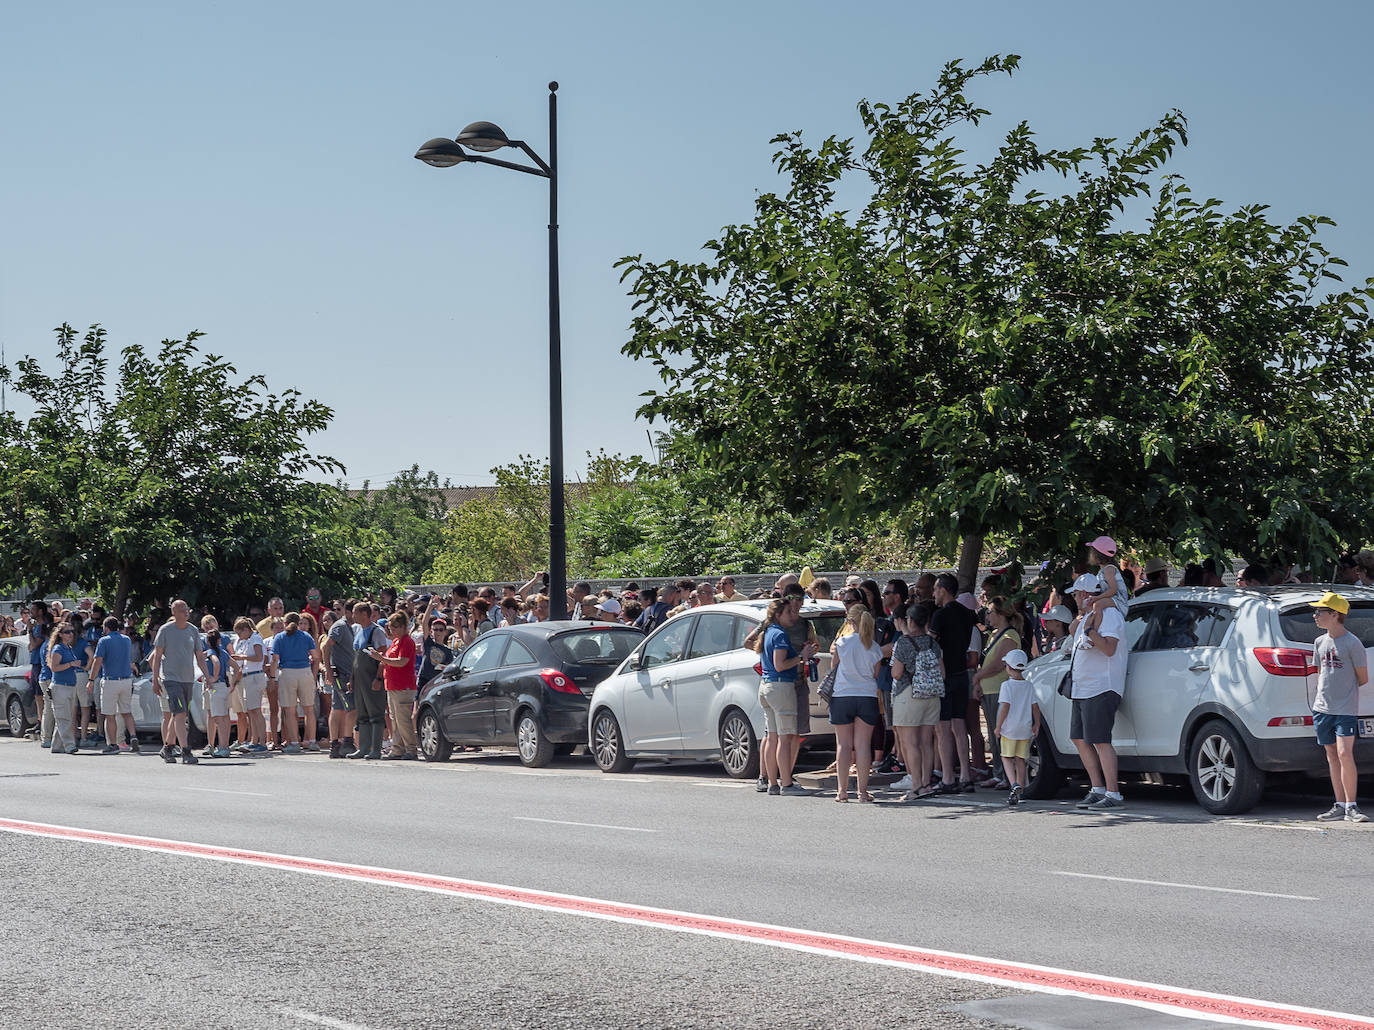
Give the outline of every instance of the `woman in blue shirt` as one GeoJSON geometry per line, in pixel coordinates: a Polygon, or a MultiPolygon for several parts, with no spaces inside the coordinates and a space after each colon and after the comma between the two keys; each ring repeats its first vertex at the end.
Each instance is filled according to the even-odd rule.
{"type": "Polygon", "coordinates": [[[76,699],[77,669],[83,664],[76,650],[76,631],[71,625],[60,625],[53,633],[47,646],[46,663],[52,678],[50,688],[54,712],[54,722],[51,750],[55,754],[63,751],[72,756],[79,752],[73,733],[76,699]],[[64,749],[62,742],[65,735],[68,742],[64,749]]]}
{"type": "Polygon", "coordinates": [[[299,753],[303,747],[298,741],[297,709],[305,721],[300,733],[305,750],[319,752],[315,738],[315,688],[319,657],[313,636],[301,626],[302,616],[292,611],[285,617],[285,630],[273,637],[272,652],[278,667],[278,693],[284,742],[283,753],[299,753]]]}
{"type": "Polygon", "coordinates": [[[796,650],[787,632],[801,617],[787,599],[777,598],[769,604],[762,627],[763,631],[757,643],[762,671],[759,698],[764,711],[766,736],[761,747],[760,756],[768,795],[805,795],[808,791],[793,782],[791,757],[797,753],[791,745],[797,736],[798,718],[796,684],[800,664],[809,659],[812,645],[808,643],[801,653],[796,650]]]}

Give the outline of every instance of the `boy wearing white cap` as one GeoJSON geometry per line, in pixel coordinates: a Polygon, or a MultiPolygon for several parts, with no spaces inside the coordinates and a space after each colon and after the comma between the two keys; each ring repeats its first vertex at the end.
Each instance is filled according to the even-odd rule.
{"type": "Polygon", "coordinates": [[[1013,649],[1002,659],[1007,671],[1007,679],[1002,683],[998,698],[998,714],[995,732],[1000,739],[1001,755],[1004,771],[1011,783],[1007,806],[1013,807],[1019,804],[1027,776],[1027,762],[1031,742],[1038,734],[1041,716],[1038,704],[1034,701],[1030,685],[1023,677],[1022,673],[1028,663],[1028,657],[1022,649],[1013,649]]]}
{"type": "Polygon", "coordinates": [[[1312,607],[1316,624],[1325,632],[1314,641],[1314,660],[1319,669],[1316,697],[1313,703],[1313,721],[1317,741],[1325,750],[1336,801],[1331,809],[1317,816],[1320,821],[1368,822],[1368,818],[1356,806],[1357,770],[1354,756],[1360,688],[1368,682],[1367,660],[1364,644],[1343,625],[1351,607],[1346,597],[1327,591],[1312,607]]]}

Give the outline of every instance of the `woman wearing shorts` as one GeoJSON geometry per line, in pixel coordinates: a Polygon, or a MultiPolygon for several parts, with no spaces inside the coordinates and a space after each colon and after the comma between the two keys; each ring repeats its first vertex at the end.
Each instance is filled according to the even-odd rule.
{"type": "Polygon", "coordinates": [[[283,753],[300,753],[302,749],[318,752],[319,748],[315,741],[315,684],[319,655],[313,636],[302,626],[303,620],[299,613],[291,612],[285,617],[285,629],[274,637],[272,647],[278,666],[278,686],[282,728],[284,740],[283,753]],[[298,743],[298,710],[305,719],[303,729],[305,744],[298,743]]]}
{"type": "Polygon", "coordinates": [[[912,787],[903,800],[917,800],[940,792],[931,782],[935,758],[935,729],[939,719],[941,699],[944,693],[945,669],[938,642],[929,633],[930,607],[918,604],[908,607],[904,614],[893,619],[901,635],[895,643],[892,658],[892,672],[894,680],[893,707],[893,726],[909,764],[912,787]]]}
{"type": "Polygon", "coordinates": [[[883,659],[882,650],[874,641],[875,629],[873,615],[862,605],[856,604],[849,607],[846,621],[831,647],[832,667],[835,671],[834,691],[829,706],[829,720],[835,730],[837,746],[837,802],[848,802],[848,770],[858,755],[856,766],[858,797],[861,802],[873,802],[873,797],[868,791],[872,732],[880,719],[878,699],[877,673],[883,659]]]}
{"type": "Polygon", "coordinates": [[[263,641],[251,619],[241,616],[234,623],[235,640],[232,645],[232,658],[238,666],[241,674],[239,681],[247,733],[241,733],[241,750],[250,753],[266,753],[266,725],[262,710],[266,681],[264,669],[265,650],[263,641]]]}

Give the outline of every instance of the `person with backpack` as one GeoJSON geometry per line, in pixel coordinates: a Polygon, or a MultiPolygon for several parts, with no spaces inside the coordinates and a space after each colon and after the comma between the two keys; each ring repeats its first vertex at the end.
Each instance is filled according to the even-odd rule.
{"type": "Polygon", "coordinates": [[[940,717],[941,699],[944,695],[945,667],[938,640],[930,634],[930,607],[915,603],[893,617],[894,625],[902,635],[894,642],[891,663],[893,686],[892,718],[894,730],[907,763],[912,785],[902,800],[909,801],[925,798],[941,792],[931,782],[935,758],[935,729],[940,717]]]}

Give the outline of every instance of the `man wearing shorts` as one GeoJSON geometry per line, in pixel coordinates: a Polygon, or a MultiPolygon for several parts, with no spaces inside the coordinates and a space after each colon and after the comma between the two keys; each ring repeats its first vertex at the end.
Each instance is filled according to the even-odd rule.
{"type": "Polygon", "coordinates": [[[134,753],[139,753],[139,744],[132,712],[132,641],[120,631],[120,621],[111,615],[103,621],[104,634],[96,644],[90,672],[91,682],[100,684],[99,693],[100,714],[103,718],[106,741],[101,754],[118,754],[121,750],[120,743],[119,716],[123,716],[128,738],[128,748],[134,753]]]}
{"type": "MultiPolygon", "coordinates": [[[[188,743],[187,715],[197,670],[206,681],[210,679],[201,645],[200,631],[189,622],[190,608],[184,600],[176,599],[171,606],[172,620],[162,625],[156,634],[151,660],[153,691],[160,697],[165,697],[172,718],[171,735],[179,746],[183,764],[197,764],[198,760],[192,753],[188,743]]],[[[164,746],[159,754],[167,764],[175,764],[171,740],[164,738],[164,746]]]]}
{"type": "MultiPolygon", "coordinates": [[[[1082,619],[1074,635],[1071,658],[1072,696],[1071,737],[1091,782],[1091,791],[1078,804],[1078,808],[1094,811],[1120,810],[1124,805],[1117,780],[1118,762],[1112,739],[1114,720],[1124,692],[1128,655],[1125,639],[1125,621],[1121,610],[1113,604],[1101,609],[1096,620],[1082,619]]],[[[1088,600],[1102,590],[1102,581],[1095,575],[1086,572],[1075,581],[1072,590],[1080,601],[1080,610],[1086,609],[1088,600]]]]}
{"type": "Polygon", "coordinates": [[[969,673],[965,657],[969,649],[975,623],[974,612],[957,600],[958,582],[954,575],[945,572],[935,579],[934,598],[938,607],[930,619],[930,633],[936,638],[945,661],[945,691],[941,700],[940,715],[936,733],[941,765],[942,793],[970,792],[974,790],[966,720],[968,711],[970,691],[969,673]]]}
{"type": "Polygon", "coordinates": [[[1313,721],[1317,741],[1325,750],[1335,797],[1333,808],[1316,817],[1321,821],[1368,822],[1368,817],[1359,811],[1356,804],[1357,774],[1354,752],[1359,711],[1359,689],[1369,681],[1364,643],[1344,627],[1349,610],[1349,601],[1339,594],[1328,592],[1313,605],[1315,623],[1325,632],[1314,642],[1314,660],[1318,667],[1317,693],[1313,705],[1313,721]]]}
{"type": "Polygon", "coordinates": [[[331,627],[322,647],[322,662],[327,685],[332,691],[332,704],[329,716],[330,745],[329,758],[344,759],[353,749],[353,736],[356,719],[356,702],[352,689],[353,641],[356,628],[352,622],[356,602],[351,600],[344,604],[344,616],[336,620],[331,627]]]}

